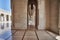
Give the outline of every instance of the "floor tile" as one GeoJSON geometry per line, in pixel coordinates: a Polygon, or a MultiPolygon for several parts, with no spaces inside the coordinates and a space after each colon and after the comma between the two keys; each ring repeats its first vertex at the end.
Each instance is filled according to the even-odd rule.
{"type": "Polygon", "coordinates": [[[57,40],[55,39],[47,33],[44,31],[36,31],[38,36],[39,40],[57,40]]]}
{"type": "Polygon", "coordinates": [[[37,40],[37,38],[35,32],[36,31],[27,31],[24,37],[24,40],[37,40]]]}

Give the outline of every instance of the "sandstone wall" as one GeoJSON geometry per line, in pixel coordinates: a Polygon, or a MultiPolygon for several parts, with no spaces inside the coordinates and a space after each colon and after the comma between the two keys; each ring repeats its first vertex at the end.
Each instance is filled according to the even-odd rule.
{"type": "Polygon", "coordinates": [[[59,10],[58,5],[58,0],[51,0],[51,20],[50,24],[51,22],[50,30],[56,33],[58,33],[59,29],[58,31],[58,18],[59,12],[58,8],[59,10]]]}
{"type": "MultiPolygon", "coordinates": [[[[59,31],[58,26],[58,14],[59,16],[58,11],[58,1],[56,0],[38,0],[38,7],[39,13],[38,11],[39,15],[39,22],[38,29],[47,29],[56,33],[58,33],[58,29],[59,31]],[[46,3],[46,4],[45,5],[45,3],[46,3]]],[[[27,6],[28,0],[13,0],[13,13],[12,11],[13,17],[13,24],[14,24],[13,28],[18,29],[27,29],[27,6]]]]}
{"type": "Polygon", "coordinates": [[[50,5],[51,7],[50,0],[46,0],[45,3],[45,9],[46,13],[45,11],[46,15],[46,29],[49,30],[51,25],[50,24],[50,20],[51,22],[50,18],[51,16],[50,15],[51,11],[50,13],[51,10],[50,5]]]}
{"type": "Polygon", "coordinates": [[[45,11],[46,9],[46,28],[51,31],[57,33],[58,33],[59,29],[58,28],[58,24],[59,14],[58,1],[59,0],[46,0],[46,4],[45,9],[46,7],[45,11]]]}
{"type": "Polygon", "coordinates": [[[45,29],[46,25],[46,20],[45,9],[45,0],[38,0],[38,4],[39,14],[39,24],[38,29],[45,29]]]}
{"type": "Polygon", "coordinates": [[[13,0],[13,13],[11,14],[13,14],[14,26],[13,28],[18,29],[27,29],[27,0],[13,0]]]}

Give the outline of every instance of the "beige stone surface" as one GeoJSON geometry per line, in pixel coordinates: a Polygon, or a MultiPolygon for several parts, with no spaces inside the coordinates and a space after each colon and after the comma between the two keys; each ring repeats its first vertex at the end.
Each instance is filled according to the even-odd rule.
{"type": "Polygon", "coordinates": [[[51,11],[50,16],[51,14],[51,20],[50,25],[51,23],[50,30],[56,33],[59,33],[58,24],[58,18],[59,14],[58,5],[58,0],[51,0],[51,11]]]}
{"type": "Polygon", "coordinates": [[[38,4],[39,14],[39,22],[38,29],[45,29],[46,25],[46,20],[45,9],[45,0],[38,0],[38,4]]]}
{"type": "MultiPolygon", "coordinates": [[[[46,1],[44,0],[38,0],[38,7],[39,13],[38,11],[39,15],[39,22],[38,29],[48,29],[56,33],[58,33],[59,29],[58,28],[58,4],[57,0],[49,0],[51,1],[47,0],[46,1]],[[46,4],[44,3],[47,2],[46,4]],[[49,2],[50,2],[50,3],[49,4],[49,2]],[[47,6],[46,7],[46,5],[47,5],[47,6]],[[48,11],[47,12],[47,10],[48,10],[48,11]]],[[[14,23],[13,21],[14,26],[11,28],[20,29],[27,29],[27,6],[28,0],[13,0],[13,17],[14,23]]]]}
{"type": "Polygon", "coordinates": [[[49,31],[46,31],[46,32],[55,38],[57,38],[55,37],[59,35],[54,33],[53,33],[49,31]]]}
{"type": "Polygon", "coordinates": [[[59,10],[58,5],[58,0],[46,0],[45,3],[46,3],[45,6],[46,20],[46,29],[47,29],[56,33],[59,33],[58,22],[59,16],[58,18],[59,14],[59,10]]]}
{"type": "MultiPolygon", "coordinates": [[[[13,28],[12,26],[13,30],[15,26],[15,29],[27,29],[27,6],[28,0],[13,0],[12,4],[13,2],[13,8],[12,6],[13,10],[13,18],[14,24],[13,22],[14,26],[13,28]]],[[[45,16],[46,18],[45,13],[45,0],[38,0],[38,7],[39,13],[38,11],[39,15],[39,22],[38,29],[45,29],[45,26],[46,22],[45,24],[46,20],[45,16]]]]}
{"type": "Polygon", "coordinates": [[[13,12],[14,16],[13,14],[14,18],[13,16],[14,24],[15,29],[26,29],[27,27],[27,0],[13,0],[13,12]]]}
{"type": "MultiPolygon", "coordinates": [[[[56,40],[56,39],[45,31],[43,30],[40,31],[36,30],[36,32],[32,30],[27,30],[26,32],[24,31],[20,31],[22,30],[18,31],[20,30],[16,31],[17,32],[13,34],[12,37],[13,40],[23,40],[21,39],[26,40],[39,40],[37,39],[42,40],[56,40]],[[25,34],[25,35],[24,36],[24,34],[25,34]]],[[[53,33],[52,35],[54,35],[53,33]]],[[[10,38],[9,37],[9,39],[10,39],[10,38]]]]}
{"type": "Polygon", "coordinates": [[[13,38],[11,39],[16,40],[22,40],[23,36],[25,32],[26,31],[16,31],[16,33],[12,35],[15,35],[11,37],[13,38]]]}
{"type": "Polygon", "coordinates": [[[25,35],[25,36],[23,40],[37,40],[37,39],[36,35],[34,31],[30,31],[28,30],[25,35]]]}
{"type": "Polygon", "coordinates": [[[46,22],[46,29],[48,29],[49,30],[51,25],[50,24],[50,20],[51,22],[50,17],[50,8],[51,10],[50,5],[50,0],[46,0],[45,3],[45,7],[46,19],[47,19],[46,22]]]}
{"type": "Polygon", "coordinates": [[[47,33],[45,32],[47,31],[37,31],[37,33],[39,40],[57,40],[55,39],[47,33]]]}

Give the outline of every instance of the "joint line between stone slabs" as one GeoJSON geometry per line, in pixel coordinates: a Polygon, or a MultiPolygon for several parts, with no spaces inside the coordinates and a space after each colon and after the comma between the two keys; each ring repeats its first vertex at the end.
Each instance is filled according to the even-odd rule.
{"type": "Polygon", "coordinates": [[[22,40],[23,40],[27,31],[26,29],[22,38],[22,40]]]}
{"type": "Polygon", "coordinates": [[[56,38],[54,37],[46,31],[45,30],[46,33],[56,40],[56,38]]]}
{"type": "Polygon", "coordinates": [[[39,40],[36,30],[35,31],[35,35],[36,33],[37,40],[39,40]]]}

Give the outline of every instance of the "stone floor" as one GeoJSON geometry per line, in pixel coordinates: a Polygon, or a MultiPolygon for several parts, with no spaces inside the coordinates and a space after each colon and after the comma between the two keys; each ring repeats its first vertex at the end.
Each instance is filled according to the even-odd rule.
{"type": "MultiPolygon", "coordinates": [[[[50,35],[49,32],[42,30],[41,31],[39,30],[34,31],[36,30],[12,30],[12,35],[13,34],[12,36],[12,40],[56,40],[55,37],[56,35],[53,36],[52,32],[50,35]],[[52,35],[51,36],[51,34],[52,34],[52,35]]],[[[11,36],[7,39],[10,40],[11,36]]]]}

